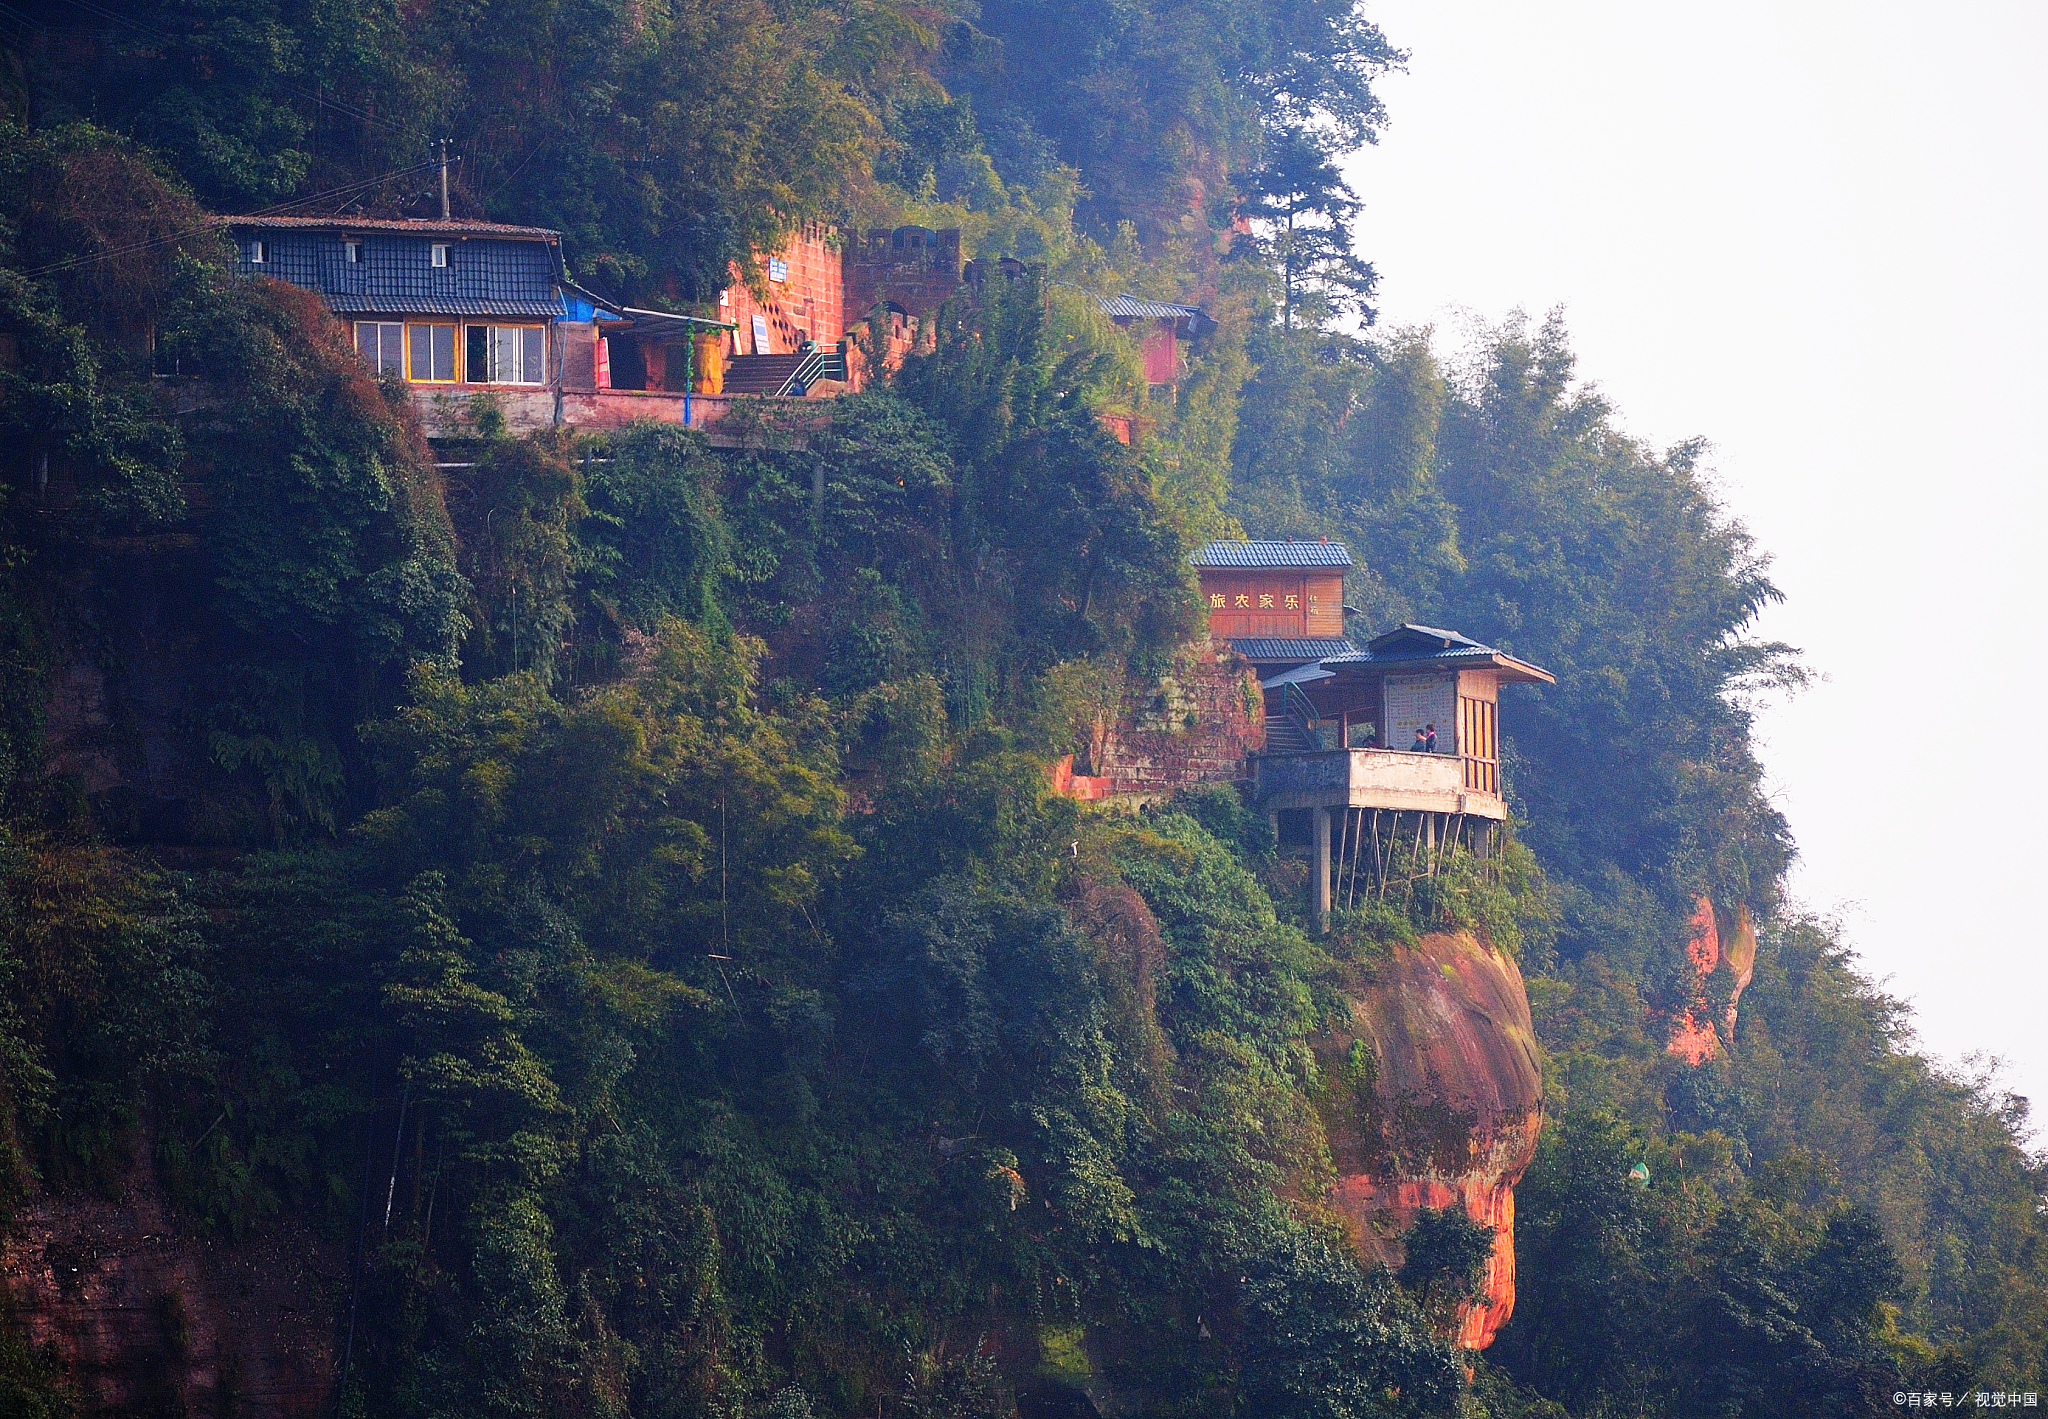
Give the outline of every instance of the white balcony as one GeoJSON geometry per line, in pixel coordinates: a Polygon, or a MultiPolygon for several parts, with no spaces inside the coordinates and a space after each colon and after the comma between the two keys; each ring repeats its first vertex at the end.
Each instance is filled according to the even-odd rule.
{"type": "Polygon", "coordinates": [[[1458,814],[1498,821],[1508,816],[1502,799],[1478,785],[1498,782],[1492,763],[1458,756],[1377,749],[1339,749],[1283,754],[1260,754],[1253,759],[1257,799],[1266,811],[1307,808],[1349,808],[1458,814]]]}

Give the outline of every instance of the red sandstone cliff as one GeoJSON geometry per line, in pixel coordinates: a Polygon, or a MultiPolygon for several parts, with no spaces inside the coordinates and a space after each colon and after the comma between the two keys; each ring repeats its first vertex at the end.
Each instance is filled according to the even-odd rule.
{"type": "Polygon", "coordinates": [[[1335,1033],[1321,1048],[1328,1082],[1323,1112],[1339,1177],[1333,1197],[1364,1257],[1398,1268],[1402,1250],[1399,1238],[1422,1209],[1461,1205],[1470,1217],[1496,1230],[1485,1282],[1487,1301],[1466,1311],[1458,1342],[1471,1350],[1486,1347],[1514,1310],[1514,1187],[1532,1159],[1542,1122],[1542,1068],[1523,982],[1515,962],[1461,933],[1426,935],[1412,947],[1398,947],[1353,987],[1350,1028],[1335,1033]]]}
{"type": "Polygon", "coordinates": [[[81,1193],[35,1199],[17,1209],[0,1240],[0,1286],[31,1347],[53,1356],[82,1416],[138,1414],[214,1414],[262,1419],[307,1419],[328,1412],[335,1359],[332,1332],[339,1267],[330,1251],[296,1228],[284,1225],[265,1238],[239,1241],[198,1237],[178,1229],[146,1158],[146,1145],[139,1143],[118,1201],[81,1193]]]}
{"type": "Polygon", "coordinates": [[[1691,970],[1686,1001],[1671,1015],[1667,1051],[1696,1066],[1718,1056],[1723,1042],[1720,1030],[1732,1041],[1741,995],[1753,977],[1757,943],[1751,912],[1746,905],[1737,905],[1731,930],[1723,934],[1718,913],[1708,897],[1699,896],[1691,922],[1686,954],[1691,970]],[[1711,999],[1717,971],[1727,973],[1720,985],[1728,997],[1725,1008],[1717,1012],[1711,999]]]}

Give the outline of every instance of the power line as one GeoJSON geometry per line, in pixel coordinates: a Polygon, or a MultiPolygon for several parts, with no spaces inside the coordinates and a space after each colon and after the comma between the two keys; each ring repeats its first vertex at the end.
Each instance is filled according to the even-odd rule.
{"type": "Polygon", "coordinates": [[[396,170],[368,179],[330,189],[239,216],[216,216],[197,226],[117,247],[78,256],[20,273],[26,278],[42,276],[184,240],[218,228],[244,218],[282,215],[292,209],[350,193],[364,190],[437,165],[437,159],[396,170]]]}

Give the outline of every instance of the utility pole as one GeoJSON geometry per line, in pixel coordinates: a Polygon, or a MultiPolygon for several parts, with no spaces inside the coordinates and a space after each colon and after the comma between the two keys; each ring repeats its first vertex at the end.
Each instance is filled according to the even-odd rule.
{"type": "Polygon", "coordinates": [[[448,141],[445,137],[439,141],[440,150],[439,175],[440,217],[442,221],[450,220],[450,208],[448,174],[448,141]]]}

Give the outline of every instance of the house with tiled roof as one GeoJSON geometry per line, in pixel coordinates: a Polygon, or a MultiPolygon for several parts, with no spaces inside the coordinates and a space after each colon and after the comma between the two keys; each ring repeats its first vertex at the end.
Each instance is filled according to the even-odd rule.
{"type": "Polygon", "coordinates": [[[1340,894],[1353,903],[1361,881],[1383,891],[1385,866],[1398,841],[1407,860],[1438,861],[1444,852],[1463,849],[1485,858],[1507,813],[1500,772],[1499,702],[1505,685],[1555,683],[1542,667],[1451,630],[1407,623],[1356,646],[1344,633],[1343,576],[1353,561],[1341,544],[1319,541],[1212,541],[1193,554],[1212,638],[1252,663],[1260,676],[1264,745],[1247,759],[1252,793],[1282,841],[1306,842],[1312,857],[1311,893],[1317,918],[1325,918],[1340,894]]]}
{"type": "Polygon", "coordinates": [[[806,288],[822,281],[833,287],[831,302],[764,297],[747,307],[747,342],[738,340],[739,322],[621,306],[576,285],[564,265],[559,233],[548,229],[459,219],[251,216],[226,223],[244,275],[277,279],[316,292],[347,326],[356,349],[377,373],[402,381],[412,392],[431,438],[461,434],[473,400],[487,394],[513,431],[560,425],[602,429],[641,420],[705,427],[718,422],[739,393],[800,397],[844,389],[846,373],[837,302],[837,271],[802,271],[806,288]],[[773,334],[758,334],[771,313],[773,334]],[[821,347],[813,332],[835,343],[821,347]]]}

